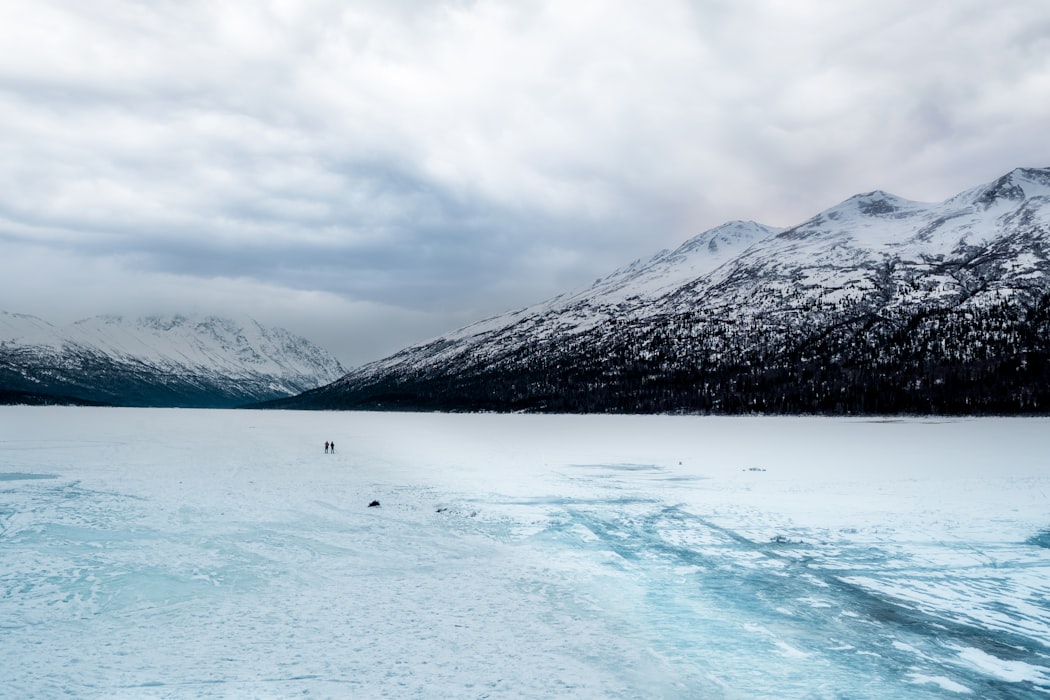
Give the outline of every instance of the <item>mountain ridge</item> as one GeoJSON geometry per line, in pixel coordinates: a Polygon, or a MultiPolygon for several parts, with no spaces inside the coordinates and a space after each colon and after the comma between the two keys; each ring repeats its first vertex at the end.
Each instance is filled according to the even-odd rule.
{"type": "Polygon", "coordinates": [[[1020,168],[938,203],[918,202],[877,190],[853,196],[786,230],[733,221],[694,237],[678,248],[620,269],[586,289],[469,325],[356,369],[331,384],[271,405],[292,408],[614,412],[931,413],[1044,413],[1050,406],[1050,168],[1020,168]],[[728,235],[724,256],[703,245],[728,235]]]}
{"type": "Polygon", "coordinates": [[[209,315],[154,315],[133,319],[112,315],[95,316],[59,327],[31,315],[0,312],[0,388],[17,398],[16,392],[42,396],[118,405],[145,406],[228,407],[295,394],[326,383],[344,374],[346,370],[327,352],[305,339],[278,328],[268,328],[247,317],[234,318],[209,315]]]}

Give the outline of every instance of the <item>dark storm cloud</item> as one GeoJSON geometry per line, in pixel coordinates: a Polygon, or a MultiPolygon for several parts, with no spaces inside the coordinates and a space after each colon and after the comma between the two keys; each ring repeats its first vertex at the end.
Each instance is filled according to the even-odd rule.
{"type": "Polygon", "coordinates": [[[1020,165],[1050,164],[1044,126],[1050,121],[1050,9],[1023,0],[792,2],[774,0],[623,2],[524,0],[439,3],[317,0],[254,2],[47,2],[0,6],[0,307],[47,316],[184,308],[245,311],[324,340],[350,364],[486,315],[539,301],[735,217],[788,226],[858,191],[882,188],[914,199],[940,199],[1020,165]]]}

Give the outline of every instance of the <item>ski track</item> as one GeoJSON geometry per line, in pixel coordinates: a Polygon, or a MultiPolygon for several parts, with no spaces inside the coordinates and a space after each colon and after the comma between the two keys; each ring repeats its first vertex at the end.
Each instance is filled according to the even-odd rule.
{"type": "MultiPolygon", "coordinates": [[[[110,438],[59,440],[52,450],[0,428],[0,668],[0,695],[7,697],[247,697],[960,698],[1040,698],[1050,694],[1050,550],[1045,545],[1045,527],[1016,542],[982,533],[986,521],[956,522],[931,506],[885,515],[870,486],[856,487],[877,516],[825,517],[816,528],[790,499],[816,489],[860,504],[850,485],[776,482],[758,467],[712,478],[662,462],[573,461],[587,452],[560,447],[553,466],[525,475],[421,468],[391,447],[359,454],[349,448],[327,463],[286,451],[249,466],[201,426],[217,414],[130,413],[117,415],[181,421],[178,437],[144,456],[141,439],[113,426],[110,438]],[[219,454],[204,456],[195,439],[219,454]]],[[[231,421],[261,421],[260,455],[285,438],[280,421],[306,421],[298,415],[238,416],[231,421]]],[[[38,410],[32,415],[72,421],[111,413],[38,410]]],[[[1018,483],[1039,492],[1047,482],[1027,476],[1018,483]]],[[[957,494],[979,491],[959,479],[957,494]]]]}

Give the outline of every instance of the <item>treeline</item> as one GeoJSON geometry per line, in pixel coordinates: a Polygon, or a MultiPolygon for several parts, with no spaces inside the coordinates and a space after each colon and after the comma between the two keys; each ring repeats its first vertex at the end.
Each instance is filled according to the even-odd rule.
{"type": "Polygon", "coordinates": [[[110,404],[67,396],[4,389],[0,389],[0,405],[50,406],[109,406],[110,404]]]}
{"type": "Polygon", "coordinates": [[[1050,412],[1050,295],[1027,301],[1005,299],[984,308],[915,306],[907,309],[874,309],[856,301],[818,310],[796,309],[796,313],[743,320],[692,313],[668,315],[640,323],[614,320],[578,335],[518,344],[500,353],[491,348],[485,356],[464,356],[435,370],[394,373],[354,382],[343,388],[327,387],[277,404],[289,407],[337,409],[631,413],[806,414],[1042,414],[1050,412]]]}

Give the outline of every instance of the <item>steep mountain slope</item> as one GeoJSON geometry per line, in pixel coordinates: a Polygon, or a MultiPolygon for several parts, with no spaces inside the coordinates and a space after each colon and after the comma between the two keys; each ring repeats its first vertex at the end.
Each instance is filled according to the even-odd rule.
{"type": "Polygon", "coordinates": [[[1050,169],[1021,169],[935,205],[913,202],[879,191],[855,196],[787,231],[734,222],[701,235],[676,250],[620,270],[588,290],[473,325],[358,369],[328,386],[279,403],[306,408],[415,408],[572,411],[669,411],[871,413],[921,412],[925,413],[1044,412],[1050,409],[1050,169]]]}
{"type": "Polygon", "coordinates": [[[411,372],[427,366],[439,367],[448,362],[482,363],[497,359],[520,344],[551,342],[558,338],[586,333],[626,319],[641,319],[653,314],[657,302],[698,277],[711,272],[758,241],[768,238],[780,230],[752,222],[731,222],[692,238],[674,251],[662,251],[647,261],[636,261],[602,279],[583,291],[559,296],[540,304],[472,324],[423,345],[406,349],[388,358],[365,366],[346,377],[379,377],[390,373],[411,372]]]}
{"type": "Polygon", "coordinates": [[[226,407],[291,395],[330,382],[345,372],[331,355],[304,339],[281,329],[263,327],[253,320],[212,317],[152,316],[134,320],[109,315],[83,320],[61,329],[35,317],[0,312],[0,388],[8,391],[133,406],[181,406],[226,407]]]}

